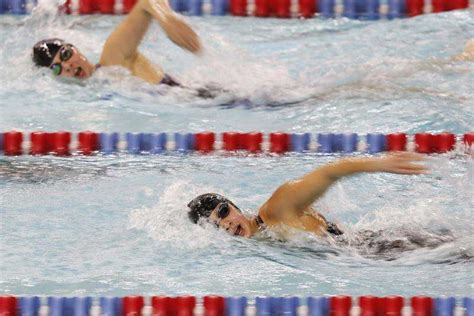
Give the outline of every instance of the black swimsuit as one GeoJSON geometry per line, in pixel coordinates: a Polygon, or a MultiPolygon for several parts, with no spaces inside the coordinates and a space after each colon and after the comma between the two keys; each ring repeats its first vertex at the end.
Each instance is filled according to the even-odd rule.
{"type": "Polygon", "coordinates": [[[163,78],[160,82],[160,84],[162,84],[167,85],[172,87],[175,86],[181,86],[181,84],[180,84],[170,76],[167,74],[165,74],[163,78]]]}

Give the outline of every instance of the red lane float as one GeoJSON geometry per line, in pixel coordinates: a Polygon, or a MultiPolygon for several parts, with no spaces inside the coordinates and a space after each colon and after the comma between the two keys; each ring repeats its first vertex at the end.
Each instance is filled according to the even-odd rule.
{"type": "Polygon", "coordinates": [[[241,134],[237,132],[224,132],[222,135],[223,145],[223,149],[227,151],[235,151],[239,149],[241,149],[240,142],[241,134]]]}
{"type": "Polygon", "coordinates": [[[436,134],[432,136],[433,146],[434,151],[438,152],[439,153],[444,153],[453,150],[455,146],[456,142],[456,137],[454,134],[450,133],[443,133],[439,134],[436,134]]]}
{"type": "Polygon", "coordinates": [[[468,133],[464,134],[463,139],[463,143],[467,146],[472,146],[474,142],[474,132],[472,133],[468,133]]]}
{"type": "Polygon", "coordinates": [[[180,296],[182,297],[177,297],[175,301],[175,313],[172,315],[183,316],[193,316],[194,314],[194,309],[196,305],[196,297],[192,296],[180,296]]]}
{"type": "Polygon", "coordinates": [[[79,14],[84,15],[92,14],[94,13],[96,8],[95,5],[95,0],[80,0],[79,3],[79,14]]]}
{"type": "Polygon", "coordinates": [[[172,301],[170,297],[164,296],[154,296],[151,298],[152,314],[154,316],[168,316],[172,307],[171,305],[172,301]]]}
{"type": "Polygon", "coordinates": [[[78,151],[84,155],[91,155],[95,150],[96,152],[99,148],[99,137],[98,133],[87,131],[83,132],[78,133],[78,140],[79,142],[78,147],[78,151]]]}
{"type": "Polygon", "coordinates": [[[289,150],[290,138],[288,134],[284,133],[270,133],[270,151],[274,153],[283,153],[288,151],[289,150]]]}
{"type": "Polygon", "coordinates": [[[263,141],[263,134],[259,132],[251,132],[249,133],[245,133],[241,134],[240,141],[240,148],[248,151],[253,153],[262,151],[261,145],[263,141]]]}
{"type": "Polygon", "coordinates": [[[404,304],[404,300],[403,297],[399,296],[388,296],[383,298],[383,315],[388,316],[401,316],[402,314],[402,309],[404,304]]]}
{"type": "Polygon", "coordinates": [[[55,155],[60,156],[66,156],[70,155],[70,148],[69,148],[71,140],[71,133],[69,132],[57,132],[53,133],[47,133],[47,137],[48,149],[50,151],[55,155]]]}
{"type": "Polygon", "coordinates": [[[5,155],[10,156],[22,155],[22,150],[23,134],[20,132],[14,131],[10,131],[12,132],[8,132],[4,133],[4,151],[5,155]]]}
{"type": "Polygon", "coordinates": [[[425,6],[424,0],[408,0],[406,1],[406,5],[407,15],[411,17],[412,17],[423,14],[424,12],[424,4],[425,6]]]}
{"type": "Polygon", "coordinates": [[[429,133],[419,133],[415,134],[415,151],[419,153],[431,153],[433,152],[432,145],[432,139],[433,135],[429,133]]]}
{"type": "Polygon", "coordinates": [[[142,310],[144,306],[144,297],[142,296],[125,296],[127,297],[123,297],[122,304],[123,302],[123,316],[138,316],[142,315],[142,310]]]}
{"type": "Polygon", "coordinates": [[[203,298],[204,312],[204,316],[218,316],[225,315],[225,301],[224,297],[220,296],[206,296],[203,298]]]}
{"type": "Polygon", "coordinates": [[[214,150],[215,136],[216,135],[212,132],[203,132],[199,133],[195,133],[195,140],[196,141],[195,146],[196,150],[205,152],[209,152],[213,150],[214,150]]]}
{"type": "Polygon", "coordinates": [[[247,0],[231,0],[230,5],[230,10],[232,15],[235,16],[247,16],[247,0]]]}
{"type": "Polygon", "coordinates": [[[316,8],[317,4],[316,0],[299,0],[299,16],[305,18],[312,18],[316,12],[316,8]]]}
{"type": "Polygon", "coordinates": [[[13,296],[0,296],[0,315],[5,316],[16,316],[17,312],[17,298],[13,296]]]}
{"type": "Polygon", "coordinates": [[[32,132],[30,135],[30,154],[33,155],[45,155],[49,153],[50,149],[50,144],[48,143],[49,139],[48,133],[37,131],[39,132],[32,132]]]}
{"type": "Polygon", "coordinates": [[[334,296],[330,298],[330,316],[349,316],[350,314],[350,310],[352,306],[352,298],[349,296],[334,296]]]}
{"type": "Polygon", "coordinates": [[[383,308],[382,304],[382,298],[381,298],[374,296],[360,296],[359,299],[360,315],[358,316],[378,316],[382,315],[381,308],[383,308]]]}
{"type": "Polygon", "coordinates": [[[411,298],[412,316],[432,316],[432,310],[433,300],[431,297],[421,296],[415,296],[411,298]]]}
{"type": "Polygon", "coordinates": [[[115,6],[115,0],[100,0],[97,5],[98,9],[99,12],[103,14],[114,14],[115,12],[114,8],[115,6]]]}
{"type": "Polygon", "coordinates": [[[291,6],[291,0],[273,0],[276,6],[275,7],[274,12],[277,18],[290,18],[291,16],[290,8],[291,6]]]}
{"type": "Polygon", "coordinates": [[[469,5],[468,0],[432,0],[432,12],[435,13],[441,12],[468,8],[469,5]]]}
{"type": "Polygon", "coordinates": [[[387,149],[389,151],[404,151],[406,150],[407,140],[407,135],[404,133],[392,133],[394,134],[390,134],[386,135],[386,139],[387,149]]]}
{"type": "Polygon", "coordinates": [[[271,13],[271,9],[270,0],[255,0],[255,10],[254,15],[257,17],[269,17],[271,13]]]}

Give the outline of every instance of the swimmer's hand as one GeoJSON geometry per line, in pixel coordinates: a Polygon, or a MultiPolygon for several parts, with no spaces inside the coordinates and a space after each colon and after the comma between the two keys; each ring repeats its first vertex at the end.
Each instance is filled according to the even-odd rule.
{"type": "Polygon", "coordinates": [[[175,14],[171,14],[160,24],[165,31],[170,40],[174,42],[177,45],[191,52],[196,54],[201,51],[201,44],[198,36],[188,24],[178,16],[175,14]]]}
{"type": "Polygon", "coordinates": [[[424,174],[428,172],[428,169],[423,165],[419,163],[426,160],[426,158],[420,154],[407,152],[398,152],[396,153],[392,153],[380,158],[374,158],[373,162],[375,168],[374,172],[383,172],[401,174],[411,175],[424,174]]]}
{"type": "Polygon", "coordinates": [[[201,51],[201,45],[199,37],[189,25],[171,9],[167,0],[141,0],[139,4],[144,10],[154,18],[155,18],[167,35],[169,39],[179,46],[191,52],[196,54],[201,51]]]}

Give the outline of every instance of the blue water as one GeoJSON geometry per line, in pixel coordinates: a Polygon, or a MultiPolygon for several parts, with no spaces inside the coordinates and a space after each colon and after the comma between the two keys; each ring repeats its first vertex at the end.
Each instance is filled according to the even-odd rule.
{"type": "MultiPolygon", "coordinates": [[[[278,185],[339,157],[312,154],[277,156],[182,155],[86,157],[0,157],[0,292],[18,294],[63,294],[120,295],[132,293],[252,295],[386,294],[473,295],[474,284],[473,158],[459,152],[430,157],[431,175],[410,177],[382,174],[363,175],[343,180],[333,187],[315,207],[332,220],[341,225],[351,243],[336,243],[301,234],[285,242],[271,238],[244,240],[214,229],[191,224],[186,217],[186,203],[200,192],[215,191],[228,195],[243,209],[253,214],[278,185]],[[431,247],[414,247],[377,253],[372,245],[355,243],[359,231],[368,229],[381,232],[378,241],[407,241],[411,237],[434,242],[431,247]]],[[[474,11],[463,11],[392,21],[366,22],[346,20],[288,20],[218,17],[188,18],[203,40],[207,52],[199,59],[177,48],[154,26],[142,45],[142,52],[188,86],[218,85],[225,90],[212,100],[201,100],[188,90],[147,85],[119,69],[102,69],[84,84],[57,81],[45,70],[37,70],[30,61],[31,46],[40,38],[56,36],[68,39],[97,62],[103,41],[122,17],[57,17],[51,4],[44,5],[31,16],[22,17],[0,16],[0,74],[0,130],[141,131],[267,131],[308,132],[348,131],[360,133],[404,131],[410,133],[422,131],[466,133],[474,128],[474,63],[450,61],[450,57],[460,53],[465,42],[474,36],[474,11]]]]}

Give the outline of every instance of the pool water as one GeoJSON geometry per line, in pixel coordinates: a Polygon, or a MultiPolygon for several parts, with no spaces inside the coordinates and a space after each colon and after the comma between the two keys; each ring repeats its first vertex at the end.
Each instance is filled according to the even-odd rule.
{"type": "MultiPolygon", "coordinates": [[[[186,217],[186,203],[198,194],[213,191],[225,194],[252,215],[279,185],[340,157],[311,154],[265,155],[200,154],[126,155],[82,157],[0,157],[0,293],[57,295],[191,294],[254,295],[388,294],[473,295],[474,281],[473,160],[468,155],[456,152],[429,157],[430,175],[405,176],[382,174],[361,175],[340,181],[314,207],[343,228],[347,241],[339,242],[300,234],[285,242],[269,236],[249,240],[230,236],[210,227],[192,225],[186,217]],[[371,242],[356,242],[364,229],[377,233],[376,244],[401,242],[406,246],[379,252],[371,242]]],[[[159,87],[146,84],[120,69],[102,69],[91,79],[81,84],[56,80],[45,70],[35,69],[30,60],[31,46],[41,38],[57,36],[76,44],[92,60],[97,62],[104,39],[123,17],[97,16],[56,16],[53,3],[44,1],[36,12],[26,17],[0,16],[1,61],[0,126],[3,131],[15,129],[26,131],[86,130],[126,132],[271,131],[300,132],[433,132],[450,131],[459,134],[472,131],[474,119],[474,63],[450,61],[474,35],[474,11],[466,10],[393,21],[364,22],[342,19],[287,20],[220,17],[187,18],[201,36],[206,52],[198,59],[174,46],[155,25],[142,44],[143,53],[189,87],[218,86],[222,91],[213,99],[199,99],[191,89],[159,87]]]]}

